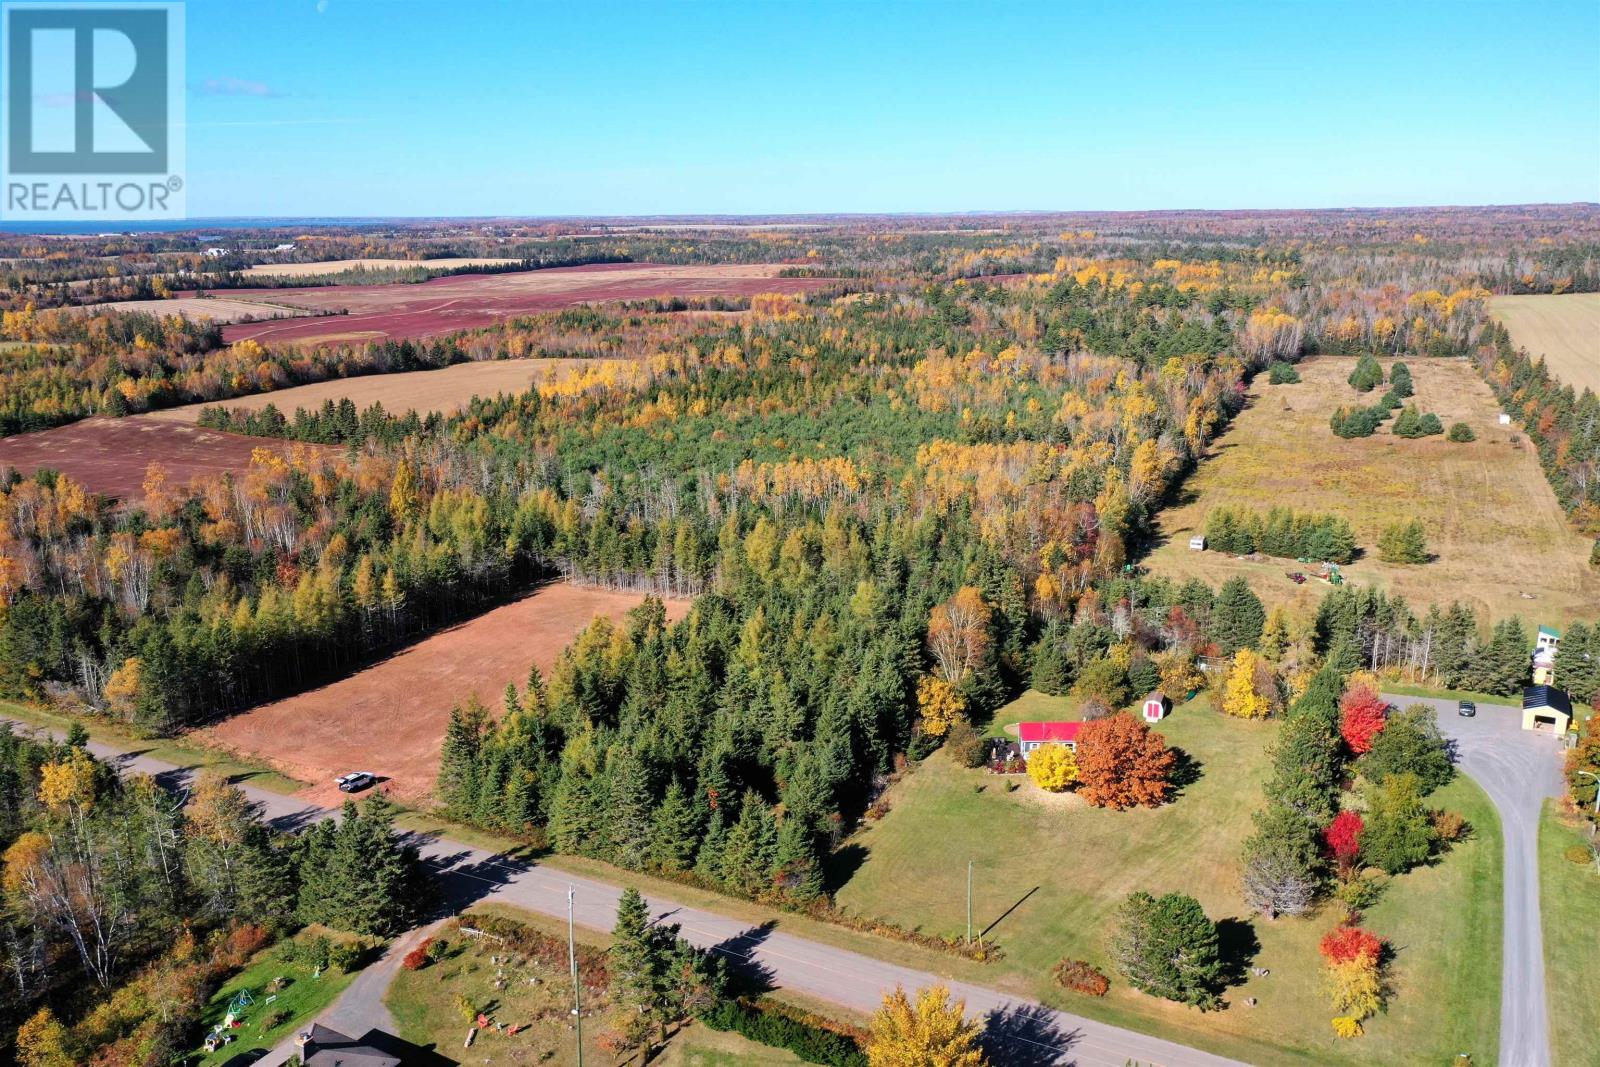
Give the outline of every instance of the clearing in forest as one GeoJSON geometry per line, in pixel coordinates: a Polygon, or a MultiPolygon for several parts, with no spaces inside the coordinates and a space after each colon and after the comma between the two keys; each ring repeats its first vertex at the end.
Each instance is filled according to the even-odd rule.
{"type": "Polygon", "coordinates": [[[1145,561],[1153,573],[1184,579],[1196,577],[1213,584],[1241,574],[1267,603],[1313,608],[1327,588],[1313,579],[1296,586],[1286,573],[1311,569],[1290,559],[1248,559],[1189,548],[1190,536],[1204,531],[1209,513],[1219,505],[1264,510],[1277,504],[1347,519],[1364,554],[1343,570],[1348,581],[1376,586],[1405,597],[1415,611],[1459,599],[1496,620],[1518,614],[1527,622],[1555,625],[1590,616],[1600,599],[1600,573],[1587,564],[1591,542],[1571,529],[1545,478],[1532,445],[1511,426],[1498,425],[1499,407],[1489,389],[1464,359],[1409,358],[1419,411],[1436,413],[1446,427],[1464,420],[1477,436],[1473,443],[1453,443],[1441,435],[1409,440],[1391,434],[1392,419],[1370,438],[1342,439],[1332,433],[1328,419],[1336,407],[1375,404],[1383,387],[1362,395],[1346,383],[1355,360],[1329,357],[1300,363],[1301,384],[1273,386],[1260,374],[1251,386],[1249,404],[1186,483],[1179,504],[1160,514],[1158,546],[1145,561]],[[1423,565],[1387,564],[1377,558],[1377,542],[1387,524],[1422,519],[1434,561],[1423,565]]]}
{"type": "Polygon", "coordinates": [[[194,476],[246,470],[256,448],[269,448],[286,454],[295,443],[214,431],[145,415],[120,418],[95,417],[51,429],[0,438],[0,470],[11,467],[26,476],[44,467],[66,474],[92,492],[119,498],[140,497],[149,464],[158,462],[166,470],[169,485],[186,485],[194,476]]]}
{"type": "Polygon", "coordinates": [[[1600,394],[1600,292],[1555,295],[1520,295],[1494,297],[1490,303],[1490,312],[1506,326],[1515,345],[1526,348],[1532,356],[1543,356],[1551,374],[1580,391],[1587,388],[1600,394]]]}
{"type": "Polygon", "coordinates": [[[585,359],[539,358],[467,362],[439,369],[340,378],[223,400],[191,404],[152,413],[149,418],[192,425],[203,408],[218,406],[236,410],[259,411],[271,403],[288,418],[298,409],[319,410],[326,401],[351,400],[360,411],[380,402],[386,411],[399,416],[414,409],[422,417],[430,413],[453,414],[475,397],[520,394],[555,374],[593,362],[585,359]]]}
{"type": "MultiPolygon", "coordinates": [[[[451,709],[475,693],[487,708],[498,712],[507,683],[526,684],[531,664],[548,673],[560,653],[584,627],[601,615],[617,621],[644,599],[643,595],[557,583],[429,637],[353,675],[308,692],[260,706],[193,733],[196,740],[267,763],[289,777],[312,784],[304,795],[325,803],[340,799],[333,778],[358,769],[375,773],[395,799],[411,805],[427,801],[434,787],[443,737],[451,709]]],[[[691,603],[686,600],[666,600],[669,621],[684,617],[691,603]]]]}

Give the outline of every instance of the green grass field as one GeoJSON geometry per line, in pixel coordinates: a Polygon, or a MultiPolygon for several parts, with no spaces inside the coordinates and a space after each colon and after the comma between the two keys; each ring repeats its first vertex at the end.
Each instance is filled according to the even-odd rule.
{"type": "Polygon", "coordinates": [[[1550,1008],[1550,1041],[1556,1064],[1576,1064],[1594,1061],[1596,1035],[1600,1035],[1600,998],[1594,993],[1595,969],[1600,959],[1600,875],[1592,862],[1580,866],[1563,855],[1569,847],[1589,845],[1587,832],[1574,821],[1557,815],[1552,803],[1547,803],[1540,827],[1539,846],[1541,885],[1541,910],[1545,943],[1546,979],[1550,1008]]]}
{"type": "MultiPolygon", "coordinates": [[[[958,768],[939,753],[894,787],[892,811],[849,842],[865,851],[864,862],[837,895],[843,908],[943,935],[964,934],[966,866],[973,861],[975,926],[1005,951],[980,982],[1011,985],[1060,1007],[1259,1063],[1446,1063],[1457,1051],[1472,1051],[1482,1063],[1498,1048],[1501,846],[1498,822],[1482,790],[1463,778],[1437,793],[1431,803],[1463,813],[1476,832],[1436,863],[1394,880],[1367,923],[1397,947],[1389,1012],[1369,1022],[1364,1039],[1338,1043],[1329,1026],[1316,943],[1334,921],[1326,914],[1268,922],[1248,915],[1238,886],[1238,858],[1268,770],[1264,751],[1277,726],[1230,720],[1193,701],[1161,724],[1160,731],[1199,765],[1199,776],[1166,808],[1115,813],[1040,794],[1030,783],[1009,794],[992,774],[958,768]],[[1133,992],[1112,973],[1102,946],[1110,916],[1122,899],[1133,890],[1188,892],[1235,932],[1252,929],[1261,946],[1251,962],[1272,972],[1229,990],[1229,1009],[1207,1015],[1133,992]],[[1089,959],[1113,976],[1113,992],[1101,1001],[1065,993],[1048,982],[1048,969],[1063,956],[1089,959]]],[[[1065,704],[1034,694],[995,717],[1001,725],[1025,715],[1064,714],[1065,704]]]]}
{"type": "MultiPolygon", "coordinates": [[[[201,1019],[207,1031],[225,1019],[231,1001],[243,990],[248,990],[256,1003],[243,1010],[241,1027],[229,1031],[236,1040],[195,1061],[202,1067],[214,1067],[252,1050],[270,1050],[331,1004],[356,976],[331,968],[314,978],[312,965],[285,961],[285,942],[260,951],[249,965],[222,985],[209,1001],[201,1019]],[[281,976],[288,983],[275,993],[267,986],[281,976]],[[270,1004],[266,999],[276,997],[270,1004]]],[[[293,940],[302,941],[323,931],[308,928],[293,940]]]]}

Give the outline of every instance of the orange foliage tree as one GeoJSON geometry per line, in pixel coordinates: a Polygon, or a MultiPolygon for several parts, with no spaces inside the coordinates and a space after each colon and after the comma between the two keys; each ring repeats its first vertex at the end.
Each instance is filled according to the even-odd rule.
{"type": "Polygon", "coordinates": [[[1132,716],[1117,714],[1085,724],[1079,734],[1077,750],[1080,794],[1092,805],[1120,809],[1135,806],[1158,806],[1166,800],[1171,775],[1176,763],[1176,755],[1165,744],[1163,736],[1132,716]]]}

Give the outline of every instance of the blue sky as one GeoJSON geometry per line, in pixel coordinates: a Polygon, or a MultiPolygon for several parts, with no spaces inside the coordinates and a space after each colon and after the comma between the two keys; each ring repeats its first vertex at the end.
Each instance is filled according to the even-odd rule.
{"type": "Polygon", "coordinates": [[[1600,3],[1171,4],[689,3],[639,4],[384,0],[188,0],[188,206],[191,215],[511,215],[1303,207],[1600,200],[1600,3]]]}

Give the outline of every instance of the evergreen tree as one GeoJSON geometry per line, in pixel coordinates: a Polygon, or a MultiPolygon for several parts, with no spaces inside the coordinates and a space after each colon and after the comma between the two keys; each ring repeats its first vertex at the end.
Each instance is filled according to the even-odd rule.
{"type": "Polygon", "coordinates": [[[735,892],[749,896],[755,896],[771,888],[773,867],[777,851],[777,833],[771,807],[755,791],[747,791],[744,796],[739,817],[728,832],[720,863],[720,882],[735,892]]]}
{"type": "Polygon", "coordinates": [[[652,818],[651,839],[647,855],[651,865],[670,872],[679,872],[687,869],[693,861],[699,836],[700,818],[690,801],[680,781],[674,777],[652,818]]]}
{"type": "Polygon", "coordinates": [[[1366,816],[1361,838],[1361,851],[1365,860],[1393,875],[1401,873],[1425,861],[1432,851],[1434,833],[1415,775],[1403,771],[1370,786],[1366,792],[1366,816]]]}
{"type": "Polygon", "coordinates": [[[1241,647],[1254,647],[1259,640],[1265,624],[1265,611],[1261,602],[1241,576],[1226,581],[1220,589],[1212,615],[1209,635],[1217,644],[1224,655],[1231,656],[1241,647]]]}
{"type": "Polygon", "coordinates": [[[1373,741],[1371,749],[1361,758],[1359,766],[1363,775],[1380,784],[1392,776],[1407,773],[1416,778],[1420,791],[1425,794],[1448,783],[1454,774],[1447,744],[1441,735],[1433,708],[1424,704],[1418,704],[1389,716],[1383,729],[1373,741]]]}
{"type": "Polygon", "coordinates": [[[1157,899],[1144,892],[1133,892],[1118,909],[1116,926],[1108,947],[1120,970],[1136,990],[1205,1009],[1217,1007],[1224,968],[1220,955],[1216,927],[1195,899],[1184,894],[1168,893],[1157,899]]]}

